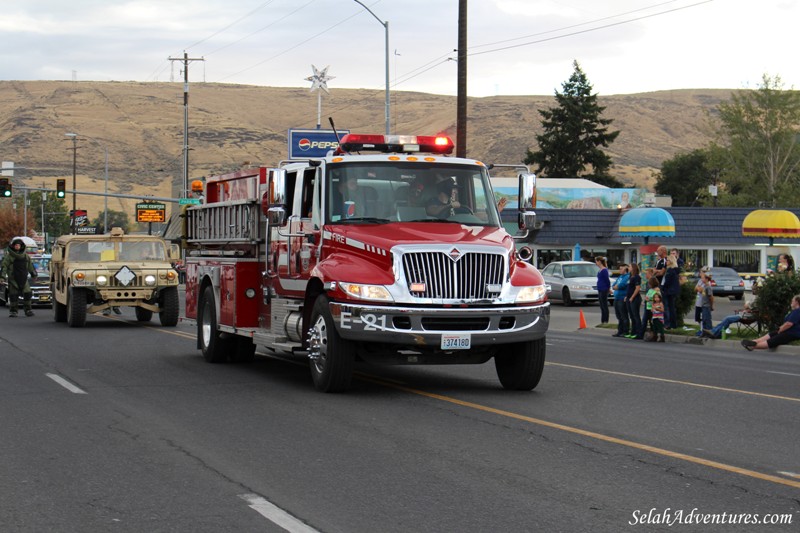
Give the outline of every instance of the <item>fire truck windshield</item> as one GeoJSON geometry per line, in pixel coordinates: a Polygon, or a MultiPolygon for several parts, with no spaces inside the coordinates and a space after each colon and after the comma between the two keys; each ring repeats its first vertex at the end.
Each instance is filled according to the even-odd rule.
{"type": "Polygon", "coordinates": [[[347,162],[331,164],[327,167],[326,184],[326,223],[427,222],[454,222],[471,225],[499,226],[499,217],[486,168],[476,165],[468,165],[392,161],[388,162],[347,162]]]}

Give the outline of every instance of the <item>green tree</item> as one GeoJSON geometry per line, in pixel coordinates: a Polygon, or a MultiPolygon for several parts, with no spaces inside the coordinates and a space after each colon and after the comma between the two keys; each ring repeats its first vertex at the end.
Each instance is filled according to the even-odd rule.
{"type": "Polygon", "coordinates": [[[535,136],[539,149],[533,152],[528,149],[524,163],[537,165],[536,172],[542,172],[547,178],[584,178],[606,186],[619,187],[623,184],[608,174],[612,163],[611,158],[600,148],[607,147],[617,138],[619,131],[609,132],[608,127],[613,121],[609,119],[602,119],[601,115],[605,108],[599,105],[597,94],[592,94],[592,87],[577,61],[573,61],[574,70],[568,81],[562,84],[563,93],[555,92],[557,107],[538,111],[543,118],[542,125],[545,133],[535,136]]]}
{"type": "MultiPolygon", "coordinates": [[[[115,227],[121,227],[127,234],[130,230],[130,221],[127,213],[120,211],[108,210],[107,223],[107,227],[109,231],[115,227]]],[[[100,234],[104,233],[106,219],[105,214],[105,210],[99,214],[99,216],[92,220],[92,225],[97,228],[97,233],[100,234]]]]}
{"type": "Polygon", "coordinates": [[[765,74],[758,90],[745,90],[734,93],[730,101],[718,105],[718,116],[714,123],[719,140],[716,149],[722,168],[722,178],[732,193],[725,203],[755,205],[761,202],[777,206],[795,206],[800,198],[798,187],[800,180],[800,91],[784,90],[780,76],[771,77],[765,74]]]}
{"type": "Polygon", "coordinates": [[[29,204],[29,211],[35,219],[35,229],[41,232],[42,226],[42,218],[44,215],[44,228],[49,242],[62,235],[70,233],[69,209],[64,199],[60,199],[52,192],[32,191],[28,194],[29,204]],[[44,209],[41,208],[44,202],[44,209]]]}
{"type": "Polygon", "coordinates": [[[672,197],[672,205],[681,206],[704,205],[710,197],[708,193],[707,186],[712,184],[712,169],[709,162],[709,154],[707,150],[698,149],[691,152],[679,154],[670,159],[663,162],[654,187],[656,193],[663,195],[668,195],[672,197]]]}

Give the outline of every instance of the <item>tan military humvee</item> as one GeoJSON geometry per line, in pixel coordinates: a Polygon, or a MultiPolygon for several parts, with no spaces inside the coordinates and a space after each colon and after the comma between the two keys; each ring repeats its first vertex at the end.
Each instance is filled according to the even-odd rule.
{"type": "Polygon", "coordinates": [[[53,247],[51,266],[51,283],[54,301],[54,317],[56,322],[67,322],[70,327],[82,327],[86,321],[87,313],[95,313],[114,307],[135,307],[136,318],[140,321],[150,321],[154,312],[159,314],[162,326],[176,326],[179,315],[178,276],[171,262],[180,258],[177,245],[168,246],[160,237],[142,235],[124,235],[122,228],[113,228],[109,235],[67,235],[59,237],[53,247]]]}

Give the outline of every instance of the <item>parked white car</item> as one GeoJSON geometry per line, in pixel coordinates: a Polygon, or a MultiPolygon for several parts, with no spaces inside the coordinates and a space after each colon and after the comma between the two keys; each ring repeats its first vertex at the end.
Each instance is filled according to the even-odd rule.
{"type": "Polygon", "coordinates": [[[549,289],[547,293],[548,299],[562,302],[567,306],[579,301],[587,302],[598,301],[597,280],[597,275],[599,268],[595,263],[584,261],[557,261],[549,263],[542,271],[542,275],[549,289]]]}

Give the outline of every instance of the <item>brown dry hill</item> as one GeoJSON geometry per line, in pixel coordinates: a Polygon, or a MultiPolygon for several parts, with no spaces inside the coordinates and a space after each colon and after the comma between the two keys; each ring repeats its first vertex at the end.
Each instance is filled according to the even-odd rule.
{"type": "MultiPolygon", "coordinates": [[[[55,187],[55,177],[68,177],[67,188],[72,189],[72,142],[63,134],[76,131],[79,135],[77,162],[78,190],[102,192],[104,187],[104,150],[108,150],[109,192],[175,197],[182,177],[183,110],[183,85],[176,83],[0,81],[0,158],[25,168],[14,181],[19,185],[55,187]]],[[[190,178],[235,170],[245,163],[274,165],[287,156],[287,129],[316,127],[317,98],[306,89],[194,83],[190,87],[189,118],[190,178]]],[[[622,132],[608,150],[616,166],[611,170],[625,185],[652,186],[651,175],[666,158],[707,145],[706,114],[731,95],[729,90],[680,90],[630,95],[600,96],[605,118],[613,119],[612,128],[622,132]]],[[[489,163],[519,163],[541,129],[538,110],[555,106],[553,96],[501,96],[468,99],[468,156],[489,163]]],[[[392,96],[392,130],[404,134],[430,134],[445,132],[455,136],[456,97],[396,91],[392,96]]],[[[384,132],[384,95],[382,91],[333,89],[331,95],[323,95],[323,127],[328,127],[327,117],[332,115],[338,128],[359,132],[384,132]]],[[[79,208],[86,208],[93,219],[102,209],[103,197],[79,196],[79,208]]],[[[109,199],[109,208],[133,214],[133,201],[109,199]]]]}

